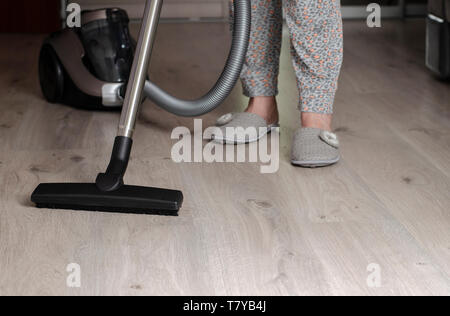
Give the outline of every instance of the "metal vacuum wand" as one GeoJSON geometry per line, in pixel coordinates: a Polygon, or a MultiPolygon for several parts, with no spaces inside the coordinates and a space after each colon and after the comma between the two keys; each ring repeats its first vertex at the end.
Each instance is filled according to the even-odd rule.
{"type": "Polygon", "coordinates": [[[154,44],[162,6],[164,0],[147,0],[143,20],[131,73],[128,84],[118,130],[118,136],[120,136],[132,138],[134,131],[138,113],[142,100],[143,91],[146,80],[149,63],[154,44]]]}

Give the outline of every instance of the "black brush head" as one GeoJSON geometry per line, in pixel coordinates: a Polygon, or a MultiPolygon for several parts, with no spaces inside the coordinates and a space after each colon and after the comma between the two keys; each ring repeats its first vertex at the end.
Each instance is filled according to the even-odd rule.
{"type": "Polygon", "coordinates": [[[83,183],[56,183],[52,184],[40,184],[33,193],[31,199],[39,208],[63,209],[92,211],[122,213],[173,216],[178,216],[178,212],[183,202],[183,194],[179,191],[156,188],[124,185],[120,189],[110,192],[104,192],[98,189],[95,184],[83,183]]]}

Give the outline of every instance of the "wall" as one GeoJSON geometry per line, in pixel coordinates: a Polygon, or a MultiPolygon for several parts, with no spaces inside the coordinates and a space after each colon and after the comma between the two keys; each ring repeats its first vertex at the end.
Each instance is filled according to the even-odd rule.
{"type": "MultiPolygon", "coordinates": [[[[59,29],[61,25],[60,18],[60,0],[41,0],[37,1],[23,0],[16,0],[12,1],[6,0],[0,0],[0,33],[6,32],[19,33],[47,33],[55,31],[59,29]]],[[[2,43],[2,45],[7,45],[7,43],[2,43]]]]}

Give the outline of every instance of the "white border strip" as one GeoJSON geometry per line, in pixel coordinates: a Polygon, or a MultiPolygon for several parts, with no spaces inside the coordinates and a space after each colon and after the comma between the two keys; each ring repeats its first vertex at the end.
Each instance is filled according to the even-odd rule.
{"type": "Polygon", "coordinates": [[[429,14],[428,17],[432,20],[439,23],[444,23],[445,21],[445,20],[436,16],[432,14],[429,14]]]}
{"type": "MultiPolygon", "coordinates": [[[[162,18],[175,19],[190,19],[213,18],[222,18],[228,14],[224,12],[223,6],[221,2],[197,3],[172,3],[168,2],[164,4],[161,15],[162,18]]],[[[142,17],[144,4],[122,4],[112,3],[110,4],[94,5],[88,4],[90,5],[82,4],[82,10],[90,10],[108,7],[119,7],[127,11],[130,18],[134,20],[142,17]]]]}
{"type": "MultiPolygon", "coordinates": [[[[185,19],[194,21],[208,19],[219,19],[228,20],[229,13],[228,6],[221,2],[193,2],[187,1],[184,3],[174,3],[168,2],[164,3],[161,17],[164,19],[185,19]]],[[[427,16],[427,9],[426,5],[412,5],[386,6],[382,7],[382,18],[401,18],[407,16],[427,16]]],[[[141,18],[144,4],[134,3],[127,3],[118,5],[117,3],[106,3],[101,5],[87,4],[82,5],[82,10],[89,10],[108,7],[119,7],[127,11],[132,20],[136,20],[141,18]]],[[[364,19],[368,17],[369,13],[366,6],[342,6],[342,14],[344,19],[364,19]]]]}
{"type": "MultiPolygon", "coordinates": [[[[382,7],[382,18],[399,18],[411,16],[426,16],[427,12],[427,5],[407,5],[406,7],[398,6],[386,6],[382,7]]],[[[369,13],[366,6],[342,6],[342,14],[344,19],[364,19],[368,17],[369,13]]]]}

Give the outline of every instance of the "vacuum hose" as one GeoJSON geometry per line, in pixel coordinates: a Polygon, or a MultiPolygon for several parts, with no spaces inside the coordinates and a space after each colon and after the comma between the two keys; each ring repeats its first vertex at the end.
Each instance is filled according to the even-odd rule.
{"type": "Polygon", "coordinates": [[[224,70],[213,88],[204,96],[197,100],[190,101],[182,100],[172,96],[150,81],[146,81],[144,92],[147,97],[156,104],[165,110],[179,116],[193,117],[205,114],[213,110],[217,107],[226,99],[233,89],[240,75],[246,56],[250,38],[251,26],[251,5],[250,0],[234,0],[234,13],[235,11],[232,46],[224,70]]]}

